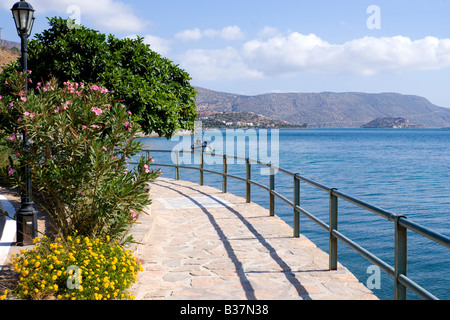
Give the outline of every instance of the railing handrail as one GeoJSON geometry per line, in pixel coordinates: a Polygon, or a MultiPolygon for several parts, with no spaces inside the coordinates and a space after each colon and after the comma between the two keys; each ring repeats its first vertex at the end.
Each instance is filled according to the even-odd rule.
{"type": "Polygon", "coordinates": [[[179,181],[179,169],[199,170],[200,174],[200,184],[203,185],[203,173],[211,173],[223,176],[223,192],[227,193],[227,177],[246,182],[246,201],[251,202],[251,185],[255,185],[269,192],[270,197],[269,204],[270,215],[274,216],[274,196],[293,208],[294,220],[294,237],[300,237],[299,213],[308,218],[329,233],[330,258],[329,265],[330,270],[337,270],[337,240],[341,241],[355,251],[376,265],[394,279],[395,288],[394,296],[396,300],[406,300],[406,287],[423,299],[438,300],[435,296],[406,276],[406,264],[407,260],[406,249],[406,229],[414,232],[450,249],[450,238],[407,219],[407,217],[390,212],[355,198],[339,191],[335,188],[330,188],[300,175],[261,161],[224,154],[207,153],[211,156],[224,158],[223,172],[205,169],[203,165],[204,161],[204,152],[184,150],[165,150],[143,149],[148,158],[151,153],[176,153],[176,164],[152,163],[152,166],[171,167],[176,169],[175,178],[179,181]],[[395,224],[395,266],[393,267],[341,233],[337,229],[337,203],[338,199],[344,200],[368,211],[376,214],[395,224]],[[329,193],[330,200],[329,213],[329,225],[304,209],[300,205],[300,181],[329,193]],[[276,171],[292,177],[294,186],[294,197],[292,201],[275,191],[275,175],[276,171]],[[269,188],[251,179],[251,163],[265,166],[271,169],[269,188]],[[246,162],[246,178],[228,174],[227,163],[228,158],[246,162]],[[201,158],[199,167],[178,165],[179,153],[198,154],[201,158]]]}

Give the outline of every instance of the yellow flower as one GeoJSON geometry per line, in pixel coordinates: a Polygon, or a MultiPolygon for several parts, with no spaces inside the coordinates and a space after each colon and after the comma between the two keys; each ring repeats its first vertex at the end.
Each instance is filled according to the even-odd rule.
{"type": "Polygon", "coordinates": [[[5,290],[4,293],[4,295],[0,296],[0,300],[6,300],[7,296],[8,290],[5,290]]]}
{"type": "Polygon", "coordinates": [[[37,268],[40,266],[40,262],[38,261],[37,261],[34,266],[37,268]]]}

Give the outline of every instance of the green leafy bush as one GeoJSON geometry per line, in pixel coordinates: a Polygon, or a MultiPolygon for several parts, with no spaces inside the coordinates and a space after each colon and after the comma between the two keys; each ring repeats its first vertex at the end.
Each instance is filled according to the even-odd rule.
{"type": "MultiPolygon", "coordinates": [[[[143,43],[143,38],[131,39],[118,39],[112,35],[107,36],[97,31],[81,26],[73,29],[69,20],[58,18],[49,19],[50,28],[35,36],[33,40],[29,41],[28,50],[28,66],[33,71],[32,78],[33,82],[29,88],[34,88],[38,82],[53,76],[59,79],[65,79],[75,82],[81,82],[93,84],[101,84],[112,91],[111,95],[116,99],[121,100],[138,119],[143,131],[147,133],[154,131],[169,138],[178,129],[193,130],[196,117],[196,91],[190,84],[190,78],[188,74],[168,59],[151,50],[149,46],[143,43]],[[47,59],[42,57],[52,57],[47,59]]],[[[16,62],[5,68],[4,74],[0,76],[0,94],[6,94],[3,84],[11,74],[11,70],[21,70],[20,64],[16,62]]]]}
{"type": "Polygon", "coordinates": [[[0,100],[0,113],[2,117],[8,117],[15,131],[6,137],[6,143],[12,152],[10,165],[3,169],[3,173],[20,191],[24,189],[24,169],[18,165],[28,164],[31,169],[34,194],[39,194],[39,198],[35,200],[48,212],[61,236],[65,239],[77,231],[80,236],[101,237],[109,236],[122,243],[133,240],[127,234],[131,225],[150,202],[146,189],[148,182],[158,177],[159,173],[149,168],[150,160],[140,156],[138,165],[132,170],[127,164],[130,158],[137,155],[143,148],[138,140],[139,126],[132,119],[131,113],[124,105],[113,100],[108,90],[101,86],[67,82],[60,87],[55,79],[45,83],[38,83],[36,92],[24,93],[23,86],[25,79],[23,74],[18,74],[8,81],[8,85],[15,94],[0,100]],[[31,141],[28,152],[24,150],[20,132],[26,132],[27,138],[31,141]]]}

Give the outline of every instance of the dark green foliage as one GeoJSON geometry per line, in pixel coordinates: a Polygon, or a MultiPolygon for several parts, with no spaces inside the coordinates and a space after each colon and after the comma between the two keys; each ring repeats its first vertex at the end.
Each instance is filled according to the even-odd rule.
{"type": "MultiPolygon", "coordinates": [[[[49,19],[50,28],[35,36],[33,40],[29,41],[28,50],[28,69],[33,70],[31,88],[42,80],[54,77],[68,81],[101,84],[113,92],[113,98],[122,101],[134,115],[145,133],[156,132],[161,135],[171,136],[178,129],[184,129],[193,130],[196,117],[196,91],[190,84],[190,78],[188,74],[168,59],[151,50],[149,45],[143,44],[143,38],[131,39],[119,39],[111,35],[107,36],[97,31],[81,26],[75,28],[71,27],[70,21],[60,18],[49,19]]],[[[6,68],[4,73],[0,77],[0,94],[6,95],[4,83],[8,78],[11,71],[20,68],[18,62],[6,68]]]]}

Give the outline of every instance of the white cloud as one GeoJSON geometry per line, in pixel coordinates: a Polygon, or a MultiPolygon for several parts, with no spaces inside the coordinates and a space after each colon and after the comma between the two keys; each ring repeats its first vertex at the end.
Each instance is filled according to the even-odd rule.
{"type": "MultiPolygon", "coordinates": [[[[156,36],[150,35],[146,35],[143,40],[144,43],[150,45],[150,49],[164,56],[165,55],[171,51],[171,41],[156,36]]],[[[125,38],[133,39],[137,39],[137,35],[130,35],[125,38]]]]}
{"type": "Polygon", "coordinates": [[[262,38],[269,38],[274,37],[279,35],[279,33],[278,29],[273,27],[267,26],[266,25],[259,33],[259,37],[262,38]]]}
{"type": "Polygon", "coordinates": [[[219,37],[226,40],[240,40],[245,38],[245,36],[244,34],[238,26],[230,26],[223,28],[219,33],[219,37]]]}
{"type": "Polygon", "coordinates": [[[212,50],[202,50],[200,49],[190,50],[181,56],[181,66],[187,70],[194,78],[205,80],[217,80],[221,79],[230,80],[238,78],[261,78],[262,74],[258,71],[248,67],[237,50],[231,47],[224,48],[226,49],[212,50]]]}
{"type": "Polygon", "coordinates": [[[387,71],[426,70],[439,69],[450,66],[450,39],[441,39],[430,37],[414,41],[407,37],[400,36],[379,38],[371,37],[366,37],[350,41],[343,44],[331,44],[313,34],[305,35],[295,32],[285,36],[277,36],[264,41],[257,40],[249,41],[243,46],[241,54],[250,67],[254,68],[268,75],[308,72],[326,74],[339,74],[346,73],[353,74],[372,75],[387,71]]]}
{"type": "Polygon", "coordinates": [[[289,76],[307,73],[314,74],[348,74],[369,76],[387,72],[396,73],[413,70],[435,70],[450,67],[450,39],[439,39],[435,37],[426,37],[416,41],[404,36],[384,37],[379,38],[371,37],[366,37],[349,41],[342,44],[333,44],[326,41],[314,34],[304,35],[297,32],[291,32],[285,35],[280,35],[275,28],[264,28],[258,35],[263,38],[248,41],[240,48],[228,48],[221,50],[191,50],[182,57],[183,65],[187,70],[191,70],[202,79],[222,79],[257,78],[275,76],[289,76]]]}
{"type": "Polygon", "coordinates": [[[171,42],[170,40],[166,40],[162,38],[155,36],[150,35],[146,35],[144,38],[144,43],[149,44],[151,49],[156,52],[164,56],[165,55],[170,52],[171,48],[171,42]]]}
{"type": "Polygon", "coordinates": [[[197,41],[205,37],[212,38],[219,38],[225,40],[241,40],[245,38],[244,34],[238,26],[227,26],[220,30],[212,29],[200,30],[199,28],[189,29],[180,32],[175,35],[175,39],[183,41],[197,41]]]}
{"type": "MultiPolygon", "coordinates": [[[[64,17],[76,18],[77,22],[81,22],[85,19],[95,23],[97,27],[106,28],[108,32],[112,31],[137,32],[142,30],[146,26],[147,22],[139,18],[134,12],[131,6],[123,2],[115,0],[39,0],[31,3],[35,10],[41,14],[54,13],[64,17]]],[[[2,5],[5,9],[9,9],[18,0],[14,0],[9,3],[9,1],[2,1],[2,5]]]]}
{"type": "Polygon", "coordinates": [[[195,41],[200,40],[203,36],[203,34],[201,30],[197,28],[193,29],[185,30],[175,35],[175,39],[183,41],[195,41]]]}

